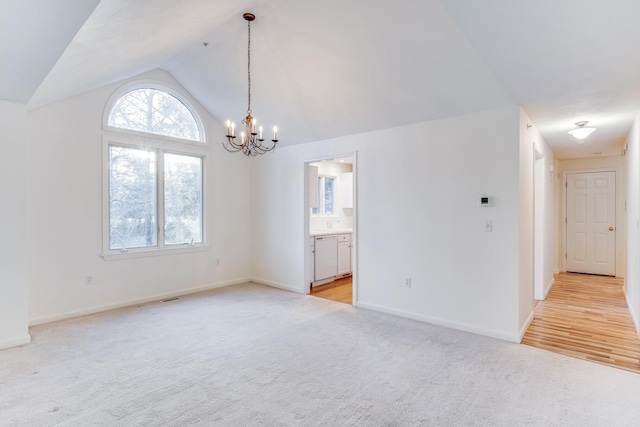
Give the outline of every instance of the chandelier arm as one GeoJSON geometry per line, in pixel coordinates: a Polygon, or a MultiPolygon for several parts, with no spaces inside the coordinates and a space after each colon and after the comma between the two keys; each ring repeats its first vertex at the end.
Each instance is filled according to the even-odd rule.
{"type": "Polygon", "coordinates": [[[237,152],[241,150],[243,146],[239,146],[232,142],[233,141],[229,141],[224,143],[223,142],[223,147],[229,152],[237,152]]]}

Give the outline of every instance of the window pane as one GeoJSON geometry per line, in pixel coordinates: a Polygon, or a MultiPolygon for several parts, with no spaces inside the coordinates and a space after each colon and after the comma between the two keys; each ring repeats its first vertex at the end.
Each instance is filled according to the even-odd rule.
{"type": "Polygon", "coordinates": [[[163,135],[185,139],[201,141],[201,137],[196,121],[189,109],[179,100],[162,90],[146,88],[131,91],[120,98],[114,105],[109,117],[109,126],[163,135]]]}
{"type": "Polygon", "coordinates": [[[322,177],[318,177],[317,182],[318,191],[317,192],[317,200],[316,207],[312,207],[312,215],[319,215],[321,210],[321,201],[322,181],[322,177]]]}
{"type": "Polygon", "coordinates": [[[164,158],[164,192],[165,214],[165,244],[203,243],[202,222],[202,158],[190,156],[165,153],[164,158]]]}
{"type": "Polygon", "coordinates": [[[109,180],[110,248],[114,249],[157,246],[156,205],[156,152],[116,146],[109,146],[110,161],[109,180]]]}
{"type": "Polygon", "coordinates": [[[325,201],[324,206],[325,208],[324,213],[327,215],[334,215],[334,178],[325,177],[325,186],[324,199],[325,201]]]}

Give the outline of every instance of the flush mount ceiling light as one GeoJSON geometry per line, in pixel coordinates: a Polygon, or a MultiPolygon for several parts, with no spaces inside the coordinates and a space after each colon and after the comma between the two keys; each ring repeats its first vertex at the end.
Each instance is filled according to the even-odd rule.
{"type": "Polygon", "coordinates": [[[251,33],[250,28],[251,22],[255,20],[255,15],[251,13],[244,13],[243,18],[247,21],[248,27],[248,63],[247,67],[248,71],[248,102],[247,115],[242,122],[245,126],[245,131],[241,132],[240,140],[236,143],[235,127],[235,123],[227,120],[227,130],[226,139],[223,143],[224,148],[231,152],[241,151],[248,156],[255,156],[259,154],[264,154],[274,150],[278,141],[277,136],[277,127],[273,126],[273,134],[272,145],[263,145],[263,127],[256,128],[256,119],[252,117],[251,102],[251,33]]]}
{"type": "Polygon", "coordinates": [[[578,140],[582,140],[586,138],[593,132],[597,129],[596,128],[590,127],[584,127],[590,122],[586,121],[580,121],[575,123],[576,126],[577,127],[567,132],[578,140]]]}

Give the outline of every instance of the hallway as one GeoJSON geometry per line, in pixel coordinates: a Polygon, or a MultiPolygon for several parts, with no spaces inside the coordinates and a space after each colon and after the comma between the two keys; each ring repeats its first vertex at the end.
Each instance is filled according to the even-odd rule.
{"type": "Polygon", "coordinates": [[[555,283],[546,299],[539,302],[535,308],[535,317],[521,343],[554,352],[635,372],[640,374],[640,342],[626,303],[623,287],[623,279],[604,276],[595,276],[571,273],[562,273],[555,276],[555,283]]]}

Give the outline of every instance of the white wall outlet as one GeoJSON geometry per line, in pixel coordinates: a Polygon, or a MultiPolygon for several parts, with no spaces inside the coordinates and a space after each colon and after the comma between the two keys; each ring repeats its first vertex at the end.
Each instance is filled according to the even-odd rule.
{"type": "Polygon", "coordinates": [[[484,231],[487,232],[492,232],[492,220],[485,220],[484,227],[484,231]]]}
{"type": "Polygon", "coordinates": [[[85,276],[85,285],[89,286],[92,285],[93,285],[93,277],[89,275],[85,276]]]}
{"type": "Polygon", "coordinates": [[[410,278],[406,278],[405,281],[405,287],[410,288],[412,285],[412,279],[410,278]]]}

